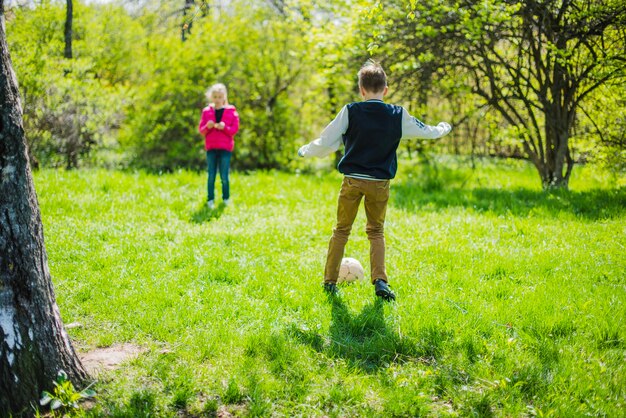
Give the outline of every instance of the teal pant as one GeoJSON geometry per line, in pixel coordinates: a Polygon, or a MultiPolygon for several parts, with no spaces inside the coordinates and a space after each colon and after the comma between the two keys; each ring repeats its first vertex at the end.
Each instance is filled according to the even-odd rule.
{"type": "Polygon", "coordinates": [[[215,184],[218,168],[222,187],[222,199],[226,200],[230,198],[229,178],[229,171],[232,152],[225,150],[209,150],[206,152],[207,158],[208,182],[207,181],[208,200],[210,201],[215,199],[215,184]]]}

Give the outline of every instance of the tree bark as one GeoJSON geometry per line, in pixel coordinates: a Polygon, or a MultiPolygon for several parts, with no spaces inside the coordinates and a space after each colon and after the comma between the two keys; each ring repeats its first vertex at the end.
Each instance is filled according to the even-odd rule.
{"type": "Polygon", "coordinates": [[[72,52],[72,38],[73,16],[73,5],[72,0],[66,0],[66,16],[64,32],[65,40],[65,44],[64,57],[70,59],[73,57],[72,52]]]}
{"type": "Polygon", "coordinates": [[[75,352],[64,329],[56,302],[47,261],[40,213],[27,154],[27,150],[22,121],[22,112],[16,79],[13,70],[6,42],[4,19],[4,1],[0,0],[0,240],[0,343],[0,415],[11,413],[15,416],[33,415],[32,405],[37,405],[42,391],[51,389],[59,371],[64,370],[75,386],[87,379],[87,374],[75,352]]]}
{"type": "Polygon", "coordinates": [[[191,34],[191,28],[193,24],[194,17],[187,18],[188,11],[195,5],[195,0],[184,0],[184,6],[182,10],[183,14],[183,23],[181,29],[181,38],[183,42],[186,41],[186,34],[191,34]]]}

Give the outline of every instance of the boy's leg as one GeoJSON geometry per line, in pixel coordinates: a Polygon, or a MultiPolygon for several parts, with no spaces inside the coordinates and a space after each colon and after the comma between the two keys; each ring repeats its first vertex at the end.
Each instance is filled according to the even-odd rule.
{"type": "Polygon", "coordinates": [[[207,158],[207,169],[208,173],[207,190],[208,201],[214,201],[214,187],[216,178],[217,166],[217,150],[209,150],[206,152],[207,158]]]}
{"type": "Polygon", "coordinates": [[[372,274],[371,278],[372,284],[377,279],[381,279],[386,282],[388,282],[385,265],[385,247],[384,226],[389,195],[389,188],[390,182],[388,181],[367,181],[366,185],[364,206],[367,219],[366,231],[370,244],[370,265],[372,274]]]}
{"type": "Polygon", "coordinates": [[[344,250],[363,195],[359,187],[357,187],[358,180],[347,177],[344,177],[338,199],[337,218],[337,222],[330,240],[324,274],[324,283],[336,283],[338,277],[340,265],[344,254],[344,250]]]}
{"type": "Polygon", "coordinates": [[[224,201],[228,200],[230,198],[229,177],[229,169],[231,157],[232,153],[225,150],[221,150],[219,158],[219,170],[222,188],[222,197],[224,201]]]}

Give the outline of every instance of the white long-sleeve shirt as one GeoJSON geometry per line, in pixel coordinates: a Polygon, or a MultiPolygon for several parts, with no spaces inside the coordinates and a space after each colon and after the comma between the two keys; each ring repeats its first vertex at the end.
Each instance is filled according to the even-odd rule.
{"type": "MultiPolygon", "coordinates": [[[[307,158],[328,156],[336,151],[342,143],[343,136],[349,128],[349,118],[348,105],[345,105],[336,116],[334,120],[330,122],[322,132],[319,138],[301,147],[297,153],[302,157],[307,158]]],[[[426,125],[418,119],[410,115],[406,109],[402,108],[402,134],[401,139],[419,138],[424,139],[434,139],[442,137],[449,133],[452,130],[450,124],[446,122],[441,122],[436,126],[426,125]]],[[[379,100],[369,100],[369,102],[383,102],[379,100]]]]}

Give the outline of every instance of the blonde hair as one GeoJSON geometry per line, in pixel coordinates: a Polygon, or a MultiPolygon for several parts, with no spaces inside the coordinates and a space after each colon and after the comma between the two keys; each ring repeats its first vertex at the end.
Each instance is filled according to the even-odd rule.
{"type": "Polygon", "coordinates": [[[221,83],[217,83],[213,85],[204,93],[210,103],[211,101],[211,97],[213,92],[218,91],[223,92],[225,99],[225,104],[228,104],[227,91],[227,89],[225,85],[221,83]]]}

